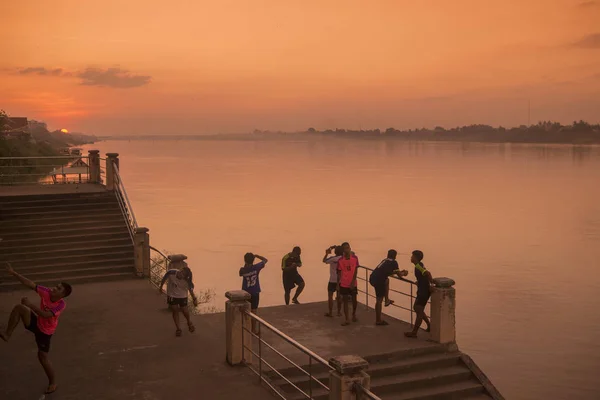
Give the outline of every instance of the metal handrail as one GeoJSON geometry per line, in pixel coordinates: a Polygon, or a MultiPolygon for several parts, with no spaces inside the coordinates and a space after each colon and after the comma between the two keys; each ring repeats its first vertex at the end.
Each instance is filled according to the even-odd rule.
{"type": "Polygon", "coordinates": [[[127,221],[130,235],[133,243],[135,232],[138,226],[131,204],[128,198],[125,186],[119,173],[118,166],[113,162],[113,170],[115,185],[115,191],[122,212],[127,221]]]}
{"type": "Polygon", "coordinates": [[[162,279],[168,268],[168,257],[164,253],[157,249],[149,245],[151,251],[158,253],[160,259],[156,261],[155,257],[150,256],[150,273],[149,280],[154,286],[159,287],[162,279]]]}
{"type": "Polygon", "coordinates": [[[285,396],[270,383],[263,375],[263,364],[285,381],[306,398],[313,399],[313,381],[329,392],[329,387],[318,379],[314,377],[312,371],[313,359],[330,370],[334,370],[327,361],[320,356],[282,332],[266,321],[254,314],[248,311],[243,311],[244,315],[249,317],[252,321],[254,326],[254,321],[258,322],[258,334],[247,328],[244,322],[246,318],[242,318],[242,337],[243,349],[248,351],[253,355],[258,358],[258,371],[249,364],[245,364],[259,377],[260,382],[265,382],[280,398],[285,399],[285,396]],[[271,350],[301,372],[308,377],[309,388],[307,393],[287,378],[271,364],[264,359],[262,355],[262,348],[263,344],[271,350]],[[308,371],[276,349],[262,338],[262,328],[263,326],[294,347],[308,356],[308,371]],[[248,333],[258,340],[258,353],[251,348],[245,345],[244,335],[248,333]]]}
{"type": "MultiPolygon", "coordinates": [[[[413,286],[417,286],[417,282],[401,277],[393,275],[390,278],[410,284],[410,293],[406,293],[401,291],[396,290],[390,287],[388,291],[407,297],[409,297],[411,302],[410,307],[406,307],[395,303],[391,303],[390,305],[397,308],[410,312],[410,320],[411,326],[414,322],[414,310],[412,304],[416,298],[414,294],[413,286]]],[[[358,292],[365,294],[365,299],[366,307],[369,308],[369,298],[375,298],[377,297],[369,292],[369,272],[373,272],[374,269],[364,266],[357,267],[365,270],[365,276],[364,278],[357,275],[357,279],[365,282],[365,291],[362,290],[357,287],[358,292]]]]}
{"type": "Polygon", "coordinates": [[[383,400],[369,390],[363,387],[360,383],[356,382],[355,382],[352,387],[353,391],[356,395],[356,399],[359,400],[363,400],[367,399],[374,400],[383,400]]]}

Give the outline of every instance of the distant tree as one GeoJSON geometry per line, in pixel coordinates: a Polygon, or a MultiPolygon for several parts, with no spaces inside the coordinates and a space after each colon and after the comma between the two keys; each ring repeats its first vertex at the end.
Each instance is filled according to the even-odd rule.
{"type": "Polygon", "coordinates": [[[312,127],[308,128],[307,132],[311,133],[315,133],[316,131],[316,129],[312,127]]]}
{"type": "Polygon", "coordinates": [[[7,113],[2,109],[0,109],[0,131],[3,131],[8,129],[9,127],[9,117],[7,113]]]}

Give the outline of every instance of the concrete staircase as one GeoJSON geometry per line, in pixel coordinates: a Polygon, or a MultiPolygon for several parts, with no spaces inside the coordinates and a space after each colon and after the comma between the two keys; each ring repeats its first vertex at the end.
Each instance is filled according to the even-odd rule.
{"type": "MultiPolygon", "coordinates": [[[[370,363],[368,372],[371,377],[371,391],[384,400],[492,400],[491,396],[480,381],[463,360],[462,352],[457,351],[449,352],[445,346],[440,345],[406,351],[363,357],[370,363]]],[[[286,394],[286,399],[305,399],[291,384],[272,372],[266,373],[273,384],[286,394]]],[[[279,371],[294,384],[308,393],[308,377],[294,367],[279,371]]],[[[314,376],[329,387],[328,370],[321,365],[317,366],[313,364],[312,368],[314,376]]],[[[328,392],[316,383],[312,384],[313,399],[328,400],[328,392]]],[[[309,366],[302,366],[307,371],[309,366]]]]}
{"type": "MultiPolygon", "coordinates": [[[[127,226],[114,193],[110,192],[64,194],[35,196],[0,196],[0,261],[10,261],[14,269],[37,283],[48,285],[53,285],[61,281],[67,281],[72,284],[134,278],[134,250],[127,226]]],[[[4,266],[0,266],[0,291],[13,290],[20,287],[19,283],[4,271],[4,266]]]]}

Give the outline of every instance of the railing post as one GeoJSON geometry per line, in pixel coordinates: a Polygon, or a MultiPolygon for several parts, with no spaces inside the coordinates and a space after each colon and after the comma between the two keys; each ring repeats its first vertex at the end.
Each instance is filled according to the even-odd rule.
{"type": "Polygon", "coordinates": [[[88,152],[89,174],[89,178],[88,176],[89,183],[97,184],[100,183],[101,178],[100,171],[100,161],[99,150],[89,150],[88,152]]]}
{"type": "Polygon", "coordinates": [[[114,166],[119,167],[119,162],[118,153],[107,153],[106,168],[106,186],[107,190],[111,191],[115,190],[115,186],[118,182],[115,182],[115,173],[114,166]]]}
{"type": "Polygon", "coordinates": [[[150,274],[150,248],[149,235],[148,233],[149,229],[144,227],[137,227],[134,233],[134,263],[137,277],[148,277],[150,274]]]}
{"type": "Polygon", "coordinates": [[[433,289],[431,299],[431,339],[436,342],[444,344],[449,343],[454,343],[456,338],[455,314],[456,304],[456,296],[454,287],[455,281],[449,278],[434,278],[435,287],[433,289]]]}
{"type": "Polygon", "coordinates": [[[351,355],[333,357],[329,360],[329,364],[335,369],[329,373],[329,400],[352,400],[356,399],[356,395],[353,389],[354,383],[359,383],[366,389],[370,389],[370,376],[365,372],[368,368],[368,362],[359,356],[351,355]]]}
{"type": "Polygon", "coordinates": [[[251,296],[248,292],[241,290],[235,290],[224,293],[228,300],[225,307],[226,325],[226,361],[231,365],[238,365],[243,363],[252,364],[252,354],[243,347],[251,348],[252,342],[252,336],[249,334],[243,334],[243,326],[252,327],[251,318],[246,314],[250,312],[250,305],[249,301],[251,296]]]}

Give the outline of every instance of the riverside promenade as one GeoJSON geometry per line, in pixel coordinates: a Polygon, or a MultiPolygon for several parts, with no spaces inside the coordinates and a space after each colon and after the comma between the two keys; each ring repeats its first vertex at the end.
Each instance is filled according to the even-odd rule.
{"type": "MultiPolygon", "coordinates": [[[[122,281],[75,285],[73,294],[67,299],[67,309],[61,316],[58,330],[53,339],[50,357],[56,368],[59,387],[56,393],[44,397],[49,400],[123,399],[158,400],[187,399],[237,399],[243,391],[245,400],[273,398],[268,390],[247,367],[228,365],[226,361],[225,313],[208,314],[192,316],[197,330],[192,335],[185,330],[182,338],[176,338],[170,314],[167,310],[165,300],[147,280],[133,279],[122,281]]],[[[261,317],[326,359],[344,354],[366,354],[373,355],[432,346],[425,331],[419,339],[407,339],[402,333],[409,328],[409,324],[388,317],[389,327],[375,327],[373,310],[367,311],[363,305],[359,305],[359,322],[347,327],[340,326],[340,318],[327,318],[322,315],[327,303],[309,303],[300,305],[267,307],[260,310],[261,317]]],[[[13,400],[28,399],[41,399],[46,380],[36,356],[37,351],[33,335],[19,326],[8,344],[0,341],[0,398],[13,400]]],[[[33,299],[38,296],[30,290],[0,293],[0,324],[4,327],[11,309],[24,295],[33,299]]],[[[286,349],[284,342],[264,329],[264,337],[276,347],[286,349]]],[[[285,350],[290,358],[303,365],[306,361],[299,352],[294,353],[291,347],[285,350]]],[[[274,360],[275,366],[284,368],[287,364],[274,360]]]]}

